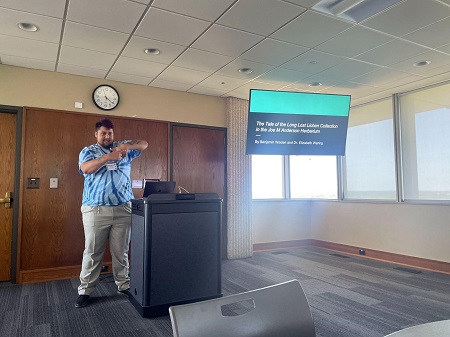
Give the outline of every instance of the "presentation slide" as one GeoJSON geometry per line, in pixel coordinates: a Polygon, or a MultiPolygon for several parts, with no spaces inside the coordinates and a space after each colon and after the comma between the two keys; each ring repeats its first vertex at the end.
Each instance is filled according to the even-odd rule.
{"type": "Polygon", "coordinates": [[[250,89],[246,154],[295,155],[344,155],[346,141],[350,103],[350,95],[321,94],[297,92],[273,91],[250,89]]]}

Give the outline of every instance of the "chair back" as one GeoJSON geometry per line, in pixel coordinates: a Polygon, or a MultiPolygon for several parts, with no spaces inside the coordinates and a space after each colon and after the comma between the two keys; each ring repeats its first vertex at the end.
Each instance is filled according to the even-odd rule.
{"type": "Polygon", "coordinates": [[[173,306],[169,310],[174,337],[315,337],[315,330],[308,302],[301,286],[297,280],[294,280],[259,289],[215,299],[195,303],[173,306]]]}

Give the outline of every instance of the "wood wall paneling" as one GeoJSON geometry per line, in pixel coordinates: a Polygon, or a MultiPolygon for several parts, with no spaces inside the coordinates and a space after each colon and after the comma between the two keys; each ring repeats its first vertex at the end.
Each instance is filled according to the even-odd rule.
{"type": "Polygon", "coordinates": [[[172,178],[176,183],[176,193],[179,186],[192,193],[216,193],[223,199],[222,208],[222,256],[226,257],[227,228],[226,223],[226,192],[225,188],[226,184],[226,130],[221,128],[209,128],[190,126],[182,126],[172,125],[172,178]]]}
{"type": "MultiPolygon", "coordinates": [[[[95,123],[105,116],[38,109],[26,109],[23,159],[23,175],[21,237],[20,254],[20,271],[25,273],[36,270],[43,274],[48,269],[59,270],[58,275],[63,275],[64,266],[70,270],[75,266],[80,266],[84,244],[84,236],[80,210],[84,178],[78,171],[78,156],[83,147],[95,143],[95,123]],[[40,189],[26,189],[26,181],[27,177],[40,178],[40,189]],[[50,178],[58,178],[59,184],[58,189],[49,189],[50,178]]],[[[167,179],[168,173],[168,123],[124,118],[111,118],[115,126],[115,138],[144,139],[150,143],[149,148],[138,158],[133,161],[131,179],[139,180],[156,176],[167,179]]],[[[134,190],[136,197],[141,197],[142,189],[134,190]]],[[[105,263],[111,260],[109,253],[105,258],[105,263]]],[[[46,273],[46,279],[51,274],[46,273]]]]}
{"type": "Polygon", "coordinates": [[[172,160],[173,170],[173,178],[177,185],[182,187],[193,193],[204,193],[213,192],[218,193],[219,197],[224,198],[225,194],[224,184],[225,180],[225,161],[226,157],[225,146],[225,131],[220,129],[214,129],[194,127],[178,126],[173,126],[172,146],[173,148],[172,160]]]}

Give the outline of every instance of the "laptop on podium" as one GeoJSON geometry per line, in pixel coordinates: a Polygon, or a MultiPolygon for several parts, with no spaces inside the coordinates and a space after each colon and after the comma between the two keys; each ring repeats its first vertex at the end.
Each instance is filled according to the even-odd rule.
{"type": "Polygon", "coordinates": [[[145,181],[143,196],[144,198],[147,197],[152,194],[163,194],[174,193],[175,186],[176,182],[172,181],[145,181]]]}

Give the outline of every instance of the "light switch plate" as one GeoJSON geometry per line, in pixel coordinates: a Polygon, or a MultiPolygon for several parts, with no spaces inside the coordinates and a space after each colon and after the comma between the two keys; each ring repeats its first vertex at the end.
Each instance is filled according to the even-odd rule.
{"type": "Polygon", "coordinates": [[[50,178],[50,186],[51,190],[53,188],[58,188],[58,178],[50,178]]]}

